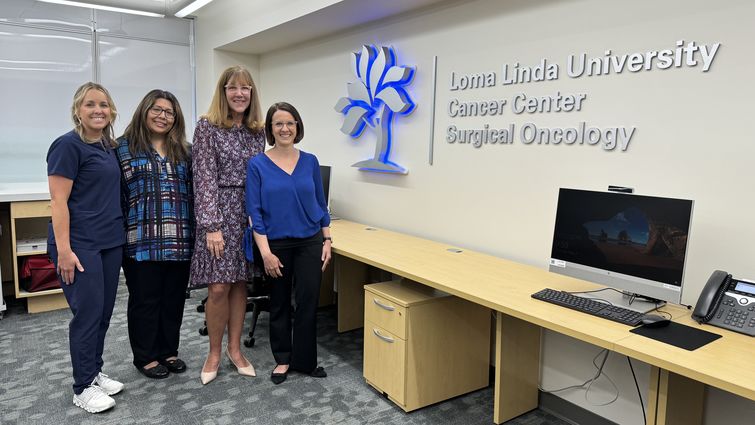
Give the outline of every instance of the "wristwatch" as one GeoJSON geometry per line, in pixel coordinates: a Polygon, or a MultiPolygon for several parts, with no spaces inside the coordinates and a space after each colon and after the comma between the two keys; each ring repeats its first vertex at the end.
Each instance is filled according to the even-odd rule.
{"type": "Polygon", "coordinates": [[[323,238],[323,244],[326,241],[330,241],[332,244],[333,240],[332,237],[328,236],[323,238]]]}

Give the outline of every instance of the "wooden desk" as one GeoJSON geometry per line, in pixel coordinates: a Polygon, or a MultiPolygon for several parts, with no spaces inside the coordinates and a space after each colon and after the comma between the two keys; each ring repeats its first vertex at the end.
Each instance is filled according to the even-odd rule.
{"type": "Polygon", "coordinates": [[[656,393],[657,397],[651,396],[648,411],[658,410],[658,416],[668,418],[666,422],[649,420],[648,424],[682,424],[700,423],[704,403],[704,384],[724,390],[755,401],[755,368],[745,365],[745,359],[755,359],[755,340],[751,337],[712,326],[697,324],[691,317],[690,311],[678,305],[667,305],[663,310],[671,313],[675,322],[721,335],[724,337],[693,351],[685,350],[631,333],[616,342],[613,351],[651,364],[651,391],[656,393]]]}
{"type": "MultiPolygon", "coordinates": [[[[627,326],[533,299],[531,294],[545,287],[570,291],[597,289],[598,285],[496,257],[463,249],[459,252],[452,246],[344,220],[334,220],[331,225],[334,241],[333,250],[336,255],[335,276],[338,292],[338,330],[344,331],[361,327],[363,318],[362,285],[369,281],[369,265],[444,291],[497,311],[494,423],[501,423],[537,407],[541,330],[545,328],[640,360],[651,365],[654,379],[650,382],[651,407],[650,424],[702,423],[702,403],[698,403],[701,410],[689,409],[689,401],[683,402],[680,395],[703,398],[703,384],[714,386],[755,401],[755,369],[751,364],[755,351],[752,338],[707,325],[705,330],[722,334],[724,338],[691,352],[630,333],[627,326]]],[[[675,321],[695,326],[684,309],[672,306],[675,321]]]]}

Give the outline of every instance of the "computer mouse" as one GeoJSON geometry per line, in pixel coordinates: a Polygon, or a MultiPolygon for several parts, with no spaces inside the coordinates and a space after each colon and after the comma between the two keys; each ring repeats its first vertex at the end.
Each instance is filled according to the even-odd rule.
{"type": "Polygon", "coordinates": [[[641,319],[641,323],[644,327],[651,328],[658,328],[668,326],[670,323],[671,320],[659,315],[649,314],[645,314],[641,319]]]}

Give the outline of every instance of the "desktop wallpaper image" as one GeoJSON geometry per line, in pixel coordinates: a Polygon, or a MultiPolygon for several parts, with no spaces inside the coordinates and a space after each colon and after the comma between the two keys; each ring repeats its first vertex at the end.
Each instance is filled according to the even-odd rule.
{"type": "Polygon", "coordinates": [[[552,252],[553,258],[677,286],[681,284],[688,233],[691,201],[577,191],[569,192],[560,196],[552,252]]]}

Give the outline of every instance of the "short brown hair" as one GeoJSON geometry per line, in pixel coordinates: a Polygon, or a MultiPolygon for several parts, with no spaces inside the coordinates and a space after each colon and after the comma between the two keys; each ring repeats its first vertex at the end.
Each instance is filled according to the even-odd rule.
{"type": "Polygon", "coordinates": [[[300,115],[294,106],[286,102],[279,102],[274,104],[268,109],[265,122],[265,131],[267,143],[272,146],[276,144],[272,130],[272,118],[275,112],[279,111],[279,110],[287,112],[291,114],[296,122],[296,135],[294,140],[294,144],[298,143],[303,139],[304,133],[303,121],[300,115]]]}

